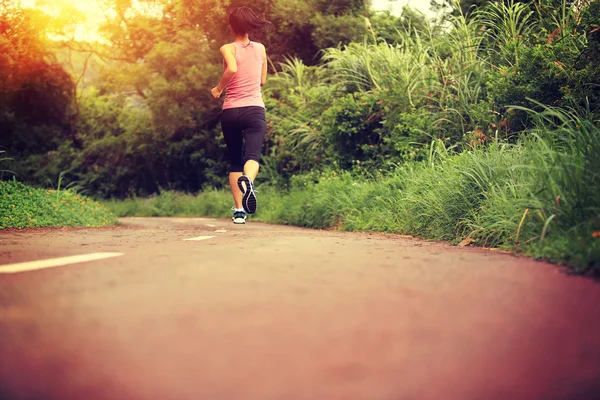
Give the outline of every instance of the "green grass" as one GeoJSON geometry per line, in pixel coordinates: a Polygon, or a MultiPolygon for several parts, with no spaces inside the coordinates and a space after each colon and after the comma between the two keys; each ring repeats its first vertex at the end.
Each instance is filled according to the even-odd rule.
{"type": "Polygon", "coordinates": [[[228,192],[211,190],[204,192],[198,196],[183,193],[168,191],[164,191],[159,195],[146,198],[135,197],[124,201],[118,200],[103,200],[104,206],[116,215],[120,217],[157,217],[180,216],[198,216],[231,217],[230,209],[231,205],[227,206],[227,202],[231,196],[228,192]]]}
{"type": "MultiPolygon", "coordinates": [[[[457,154],[449,154],[440,142],[433,143],[429,160],[419,163],[408,163],[391,173],[366,179],[356,174],[330,172],[293,177],[288,190],[282,191],[265,184],[259,187],[260,212],[250,220],[317,228],[335,228],[347,231],[370,231],[408,234],[430,239],[457,243],[467,238],[475,245],[499,248],[570,265],[577,272],[600,271],[600,177],[600,128],[593,124],[550,112],[541,118],[562,119],[562,125],[549,130],[540,122],[541,128],[522,142],[515,144],[494,143],[457,154]]],[[[195,196],[167,192],[158,197],[107,202],[107,207],[120,216],[199,216],[229,217],[232,200],[229,192],[212,190],[195,196]]]]}
{"type": "Polygon", "coordinates": [[[117,224],[117,218],[96,201],[82,196],[71,190],[55,190],[37,189],[23,184],[15,180],[0,181],[0,229],[15,228],[54,227],[80,226],[89,227],[99,227],[117,224]]]}

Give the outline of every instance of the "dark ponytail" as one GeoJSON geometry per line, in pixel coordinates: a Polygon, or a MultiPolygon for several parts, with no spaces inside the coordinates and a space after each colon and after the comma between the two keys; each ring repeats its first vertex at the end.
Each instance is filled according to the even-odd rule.
{"type": "Polygon", "coordinates": [[[229,23],[235,34],[239,35],[252,34],[257,32],[267,27],[272,27],[272,23],[258,17],[253,10],[245,6],[234,8],[234,10],[229,14],[229,23]]]}

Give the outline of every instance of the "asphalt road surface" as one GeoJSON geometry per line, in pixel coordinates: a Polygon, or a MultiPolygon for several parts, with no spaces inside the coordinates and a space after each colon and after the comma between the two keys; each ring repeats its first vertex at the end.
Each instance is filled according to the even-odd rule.
{"type": "Polygon", "coordinates": [[[174,219],[125,219],[118,228],[0,231],[0,399],[58,400],[135,399],[196,400],[381,400],[420,399],[469,400],[600,399],[600,282],[568,275],[557,266],[481,249],[465,249],[398,236],[317,231],[253,223],[238,227],[224,220],[174,219]],[[64,257],[90,255],[97,260],[78,262],[64,257]],[[21,263],[61,258],[53,268],[51,263],[21,263]]]}

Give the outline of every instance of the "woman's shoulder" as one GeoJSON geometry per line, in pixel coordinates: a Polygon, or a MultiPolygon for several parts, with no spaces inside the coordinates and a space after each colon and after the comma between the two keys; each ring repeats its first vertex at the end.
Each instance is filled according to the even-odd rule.
{"type": "Polygon", "coordinates": [[[233,43],[226,43],[220,47],[220,51],[222,52],[226,50],[230,50],[230,51],[235,49],[235,44],[233,43]]]}

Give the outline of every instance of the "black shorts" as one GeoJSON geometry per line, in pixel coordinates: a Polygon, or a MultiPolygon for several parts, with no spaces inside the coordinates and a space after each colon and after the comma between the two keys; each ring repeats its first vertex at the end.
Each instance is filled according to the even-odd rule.
{"type": "Polygon", "coordinates": [[[249,160],[260,161],[260,155],[266,132],[267,126],[265,108],[258,106],[251,106],[247,107],[233,108],[223,110],[221,117],[221,124],[225,140],[230,161],[230,172],[243,172],[244,164],[249,160]]]}

